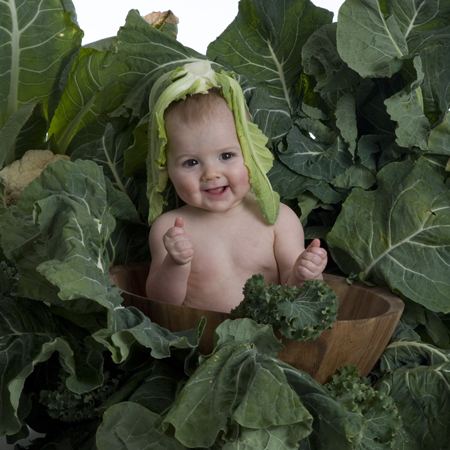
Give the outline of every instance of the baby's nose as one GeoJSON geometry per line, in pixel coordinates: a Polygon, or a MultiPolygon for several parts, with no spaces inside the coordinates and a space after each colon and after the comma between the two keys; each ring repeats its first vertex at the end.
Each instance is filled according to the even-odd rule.
{"type": "Polygon", "coordinates": [[[202,176],[202,181],[206,181],[217,178],[220,178],[221,174],[221,173],[218,167],[214,164],[209,164],[205,166],[202,176]]]}

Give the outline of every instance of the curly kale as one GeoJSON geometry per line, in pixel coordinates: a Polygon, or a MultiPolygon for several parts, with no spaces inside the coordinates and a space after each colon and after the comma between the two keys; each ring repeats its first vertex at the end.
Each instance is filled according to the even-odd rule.
{"type": "Polygon", "coordinates": [[[18,271],[16,267],[15,267],[13,263],[7,260],[0,260],[0,294],[15,295],[17,290],[18,271]]]}
{"type": "Polygon", "coordinates": [[[320,280],[312,280],[305,282],[301,288],[287,286],[283,287],[272,283],[267,285],[263,275],[259,274],[252,276],[246,283],[243,291],[245,299],[231,312],[252,319],[259,323],[271,325],[287,338],[298,340],[314,340],[324,331],[331,328],[331,324],[337,320],[338,301],[335,293],[327,284],[320,280]]]}
{"type": "Polygon", "coordinates": [[[393,398],[374,389],[367,378],[361,378],[356,366],[342,366],[333,377],[332,381],[324,385],[331,397],[338,402],[344,409],[361,415],[367,422],[367,431],[365,432],[361,448],[373,448],[373,442],[377,444],[377,448],[399,448],[395,443],[399,437],[398,432],[402,424],[397,407],[394,402],[393,398]]]}
{"type": "Polygon", "coordinates": [[[103,385],[89,392],[82,394],[75,393],[69,390],[66,385],[66,380],[68,375],[65,371],[61,371],[60,379],[55,390],[41,390],[39,402],[47,407],[47,411],[50,417],[66,422],[80,422],[84,420],[100,417],[103,413],[99,410],[99,406],[109,398],[117,389],[120,383],[119,377],[112,378],[109,372],[104,372],[105,379],[103,385]]]}

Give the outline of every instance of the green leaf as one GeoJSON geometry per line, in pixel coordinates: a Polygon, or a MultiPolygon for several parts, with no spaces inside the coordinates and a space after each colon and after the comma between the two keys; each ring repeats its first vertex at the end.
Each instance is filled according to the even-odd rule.
{"type": "Polygon", "coordinates": [[[366,168],[365,166],[358,162],[346,169],[345,172],[339,175],[334,179],[332,183],[335,187],[345,189],[351,189],[355,187],[360,187],[364,189],[368,189],[374,185],[377,181],[376,177],[373,172],[366,168]]]}
{"type": "Polygon", "coordinates": [[[321,280],[309,280],[304,283],[301,288],[287,286],[283,287],[272,283],[267,286],[264,278],[260,273],[246,281],[244,288],[244,298],[241,302],[232,312],[254,320],[259,323],[271,325],[287,338],[299,340],[308,340],[317,338],[324,330],[331,328],[331,323],[335,322],[338,303],[336,295],[332,289],[321,280]]]}
{"type": "Polygon", "coordinates": [[[162,360],[158,360],[153,363],[151,372],[140,387],[133,392],[129,399],[130,402],[138,403],[156,414],[165,414],[170,408],[174,402],[177,394],[185,382],[187,378],[181,371],[174,371],[173,367],[162,360]]]}
{"type": "Polygon", "coordinates": [[[259,324],[250,319],[245,318],[243,319],[236,319],[232,320],[228,319],[220,324],[216,329],[214,335],[214,349],[219,348],[230,343],[236,342],[254,345],[260,353],[266,354],[275,358],[279,351],[285,348],[283,344],[274,336],[272,326],[259,324]]]}
{"type": "Polygon", "coordinates": [[[424,76],[423,82],[421,86],[425,113],[428,119],[433,126],[440,124],[445,118],[450,108],[450,91],[448,88],[450,81],[450,49],[447,43],[438,45],[428,46],[420,51],[419,55],[422,62],[422,68],[424,76]]]}
{"type": "Polygon", "coordinates": [[[337,203],[343,200],[343,196],[335,190],[327,183],[321,180],[314,179],[304,176],[298,174],[277,159],[275,159],[273,168],[271,170],[268,175],[274,190],[280,194],[281,198],[286,200],[298,198],[302,194],[308,191],[312,193],[323,202],[327,204],[337,203]]]}
{"type": "Polygon", "coordinates": [[[311,418],[288,383],[281,369],[277,368],[277,360],[259,353],[250,344],[231,343],[222,347],[211,355],[195,372],[184,387],[175,403],[162,423],[165,429],[173,427],[175,437],[187,447],[211,447],[217,439],[225,443],[228,439],[235,440],[238,435],[245,439],[241,432],[241,427],[259,430],[270,428],[275,426],[284,428],[282,442],[289,442],[293,439],[285,432],[293,432],[297,440],[310,433],[311,418]],[[194,428],[197,433],[191,433],[194,428]]]}
{"type": "Polygon", "coordinates": [[[314,418],[312,433],[305,439],[300,442],[300,450],[326,450],[335,448],[341,450],[353,450],[360,441],[367,429],[367,424],[361,415],[343,408],[344,407],[331,397],[327,389],[304,372],[295,369],[287,364],[283,364],[282,367],[288,381],[299,397],[301,402],[314,418]]]}
{"type": "Polygon", "coordinates": [[[416,163],[409,161],[390,164],[378,173],[378,189],[374,191],[364,191],[356,188],[345,202],[342,211],[327,238],[327,242],[334,259],[346,274],[357,274],[361,280],[385,287],[434,311],[450,312],[448,268],[446,262],[450,260],[450,189],[443,179],[432,167],[426,158],[422,158],[416,163]]]}
{"type": "Polygon", "coordinates": [[[390,373],[405,366],[411,367],[423,365],[431,366],[444,363],[450,363],[450,351],[447,349],[442,349],[428,343],[418,340],[402,339],[392,341],[385,349],[380,359],[380,365],[379,372],[384,375],[390,373]]]}
{"type": "Polygon", "coordinates": [[[249,111],[252,116],[253,122],[257,124],[265,136],[269,137],[274,141],[279,139],[288,133],[292,127],[292,120],[290,112],[282,101],[274,98],[271,98],[267,90],[261,88],[257,88],[252,91],[252,95],[249,104],[249,111]]]}
{"type": "Polygon", "coordinates": [[[0,131],[0,167],[11,164],[15,159],[19,159],[26,150],[33,149],[44,142],[46,130],[46,124],[45,120],[39,120],[40,110],[42,107],[42,103],[29,103],[23,105],[11,115],[4,126],[0,131]],[[27,137],[29,141],[34,141],[32,147],[30,147],[30,142],[26,143],[22,141],[22,144],[25,144],[25,151],[21,144],[21,150],[15,152],[19,144],[18,139],[26,139],[27,137]],[[31,129],[23,130],[28,125],[32,126],[31,129]],[[29,120],[33,122],[31,125],[29,120]]]}
{"type": "Polygon", "coordinates": [[[386,449],[393,448],[394,441],[397,433],[402,424],[398,411],[391,397],[374,389],[366,378],[361,378],[359,372],[355,366],[342,366],[337,373],[333,377],[332,381],[326,384],[326,386],[332,397],[342,405],[345,409],[361,414],[367,422],[367,430],[357,448],[362,450],[375,448],[380,449],[386,449]]]}
{"type": "Polygon", "coordinates": [[[26,378],[33,372],[36,365],[49,359],[53,352],[58,351],[60,356],[60,363],[69,374],[68,387],[75,392],[79,393],[88,391],[100,385],[103,379],[102,369],[103,361],[101,354],[85,346],[81,339],[85,334],[73,333],[54,316],[48,307],[43,303],[21,298],[11,299],[7,297],[0,296],[0,367],[1,373],[0,392],[0,435],[12,434],[18,431],[20,427],[18,416],[19,403],[26,378]]]}
{"type": "MultiPolygon", "coordinates": [[[[4,126],[9,117],[24,104],[42,100],[47,117],[51,117],[60,96],[59,85],[59,79],[66,65],[72,56],[80,47],[83,33],[71,19],[71,14],[60,0],[43,0],[31,2],[20,1],[0,3],[0,42],[2,42],[2,58],[0,58],[0,83],[2,87],[2,95],[0,99],[0,130],[4,126]],[[43,24],[52,24],[44,27],[43,24]]],[[[68,5],[73,7],[70,1],[68,5]]]]}
{"type": "Polygon", "coordinates": [[[336,125],[339,129],[344,140],[349,145],[348,149],[354,159],[356,147],[356,142],[358,135],[356,116],[356,108],[355,99],[352,94],[347,94],[339,98],[336,108],[335,115],[336,113],[336,125]]]}
{"type": "Polygon", "coordinates": [[[417,78],[410,86],[395,94],[384,102],[391,119],[397,122],[396,133],[396,141],[399,146],[408,148],[413,147],[418,147],[423,151],[427,150],[427,140],[431,128],[428,120],[424,113],[424,108],[421,88],[417,86],[422,83],[423,77],[421,58],[417,57],[414,60],[414,65],[417,72],[417,78]]]}
{"type": "Polygon", "coordinates": [[[328,146],[323,145],[307,137],[295,126],[287,136],[288,149],[278,153],[280,160],[290,168],[297,173],[314,179],[332,182],[334,178],[343,172],[352,165],[352,157],[345,147],[347,147],[341,139],[337,138],[332,145],[328,146]]]}
{"type": "Polygon", "coordinates": [[[298,450],[298,442],[300,438],[301,440],[309,429],[303,432],[299,431],[297,427],[293,425],[287,425],[285,426],[276,426],[259,429],[241,428],[239,435],[236,441],[227,442],[223,445],[222,450],[252,450],[256,449],[271,450],[298,450]]]}
{"type": "Polygon", "coordinates": [[[433,45],[440,40],[444,40],[448,39],[448,31],[450,23],[450,4],[446,1],[438,1],[424,2],[420,0],[414,0],[407,3],[396,1],[389,1],[382,4],[385,9],[386,15],[395,15],[399,26],[408,43],[410,54],[414,53],[425,46],[433,45]]]}
{"type": "Polygon", "coordinates": [[[104,414],[103,421],[97,429],[96,438],[96,445],[99,450],[121,450],[125,449],[134,450],[148,448],[156,450],[184,450],[185,447],[179,443],[176,439],[160,434],[155,430],[154,425],[159,416],[139,404],[131,402],[124,402],[111,406],[104,414]]]}
{"type": "Polygon", "coordinates": [[[450,437],[450,431],[447,424],[450,419],[450,410],[448,406],[450,399],[450,362],[431,366],[422,366],[411,368],[402,368],[395,371],[390,375],[382,380],[377,387],[379,391],[393,397],[403,421],[403,425],[400,430],[402,440],[406,443],[395,447],[404,450],[431,450],[438,449],[443,450],[447,448],[450,437]]]}
{"type": "Polygon", "coordinates": [[[450,156],[450,112],[448,112],[445,117],[445,120],[440,124],[434,128],[432,130],[429,136],[428,143],[428,150],[432,153],[450,156]]]}
{"type": "Polygon", "coordinates": [[[284,109],[293,113],[296,108],[296,103],[294,87],[298,80],[302,71],[301,60],[301,50],[310,35],[323,24],[331,23],[333,13],[315,6],[308,0],[288,0],[281,2],[275,2],[268,0],[244,0],[239,3],[239,12],[236,18],[218,38],[208,46],[207,56],[211,59],[220,62],[224,61],[242,75],[246,77],[254,86],[262,87],[268,91],[270,96],[284,104],[284,109]]]}
{"type": "MultiPolygon", "coordinates": [[[[111,313],[122,301],[118,287],[112,287],[109,278],[109,260],[106,244],[115,225],[107,195],[108,189],[101,168],[91,161],[79,161],[74,162],[60,161],[49,165],[24,191],[17,207],[10,207],[7,212],[0,217],[2,228],[1,240],[3,249],[8,258],[15,262],[19,271],[19,295],[47,301],[59,306],[75,314],[66,316],[71,320],[76,320],[77,314],[82,315],[88,324],[92,319],[91,315],[101,317],[107,312],[111,313]]],[[[124,195],[117,191],[116,195],[124,195]]]]}
{"type": "Polygon", "coordinates": [[[342,5],[339,11],[337,26],[337,46],[340,56],[349,66],[363,77],[390,77],[401,68],[402,64],[399,59],[409,54],[406,39],[394,15],[385,18],[378,0],[346,0],[342,5]]]}
{"type": "Polygon", "coordinates": [[[120,307],[115,309],[108,328],[100,330],[93,334],[94,339],[109,349],[112,355],[113,360],[117,363],[121,363],[127,360],[134,350],[137,344],[143,347],[151,349],[151,354],[153,358],[160,359],[171,356],[171,349],[184,349],[191,350],[197,348],[206,323],[204,317],[200,320],[197,326],[193,329],[174,333],[153,322],[139,310],[133,307],[120,307]]]}
{"type": "Polygon", "coordinates": [[[101,137],[104,131],[105,123],[100,118],[101,109],[94,104],[102,86],[100,75],[105,65],[105,60],[108,55],[108,51],[101,51],[87,47],[80,50],[70,71],[65,89],[48,131],[49,136],[53,135],[57,143],[58,153],[71,155],[72,151],[81,145],[101,137]]]}
{"type": "Polygon", "coordinates": [[[347,65],[341,58],[337,50],[336,37],[337,23],[324,25],[312,34],[302,49],[302,63],[306,74],[315,76],[317,83],[313,90],[324,93],[333,92],[347,89],[357,84],[360,78],[358,74],[347,66],[347,65]]]}

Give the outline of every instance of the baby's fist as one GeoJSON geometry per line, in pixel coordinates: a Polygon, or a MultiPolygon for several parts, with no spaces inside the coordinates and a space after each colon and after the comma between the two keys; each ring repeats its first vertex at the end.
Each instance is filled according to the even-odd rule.
{"type": "Polygon", "coordinates": [[[163,242],[167,252],[177,265],[183,265],[192,261],[194,252],[192,243],[189,236],[185,233],[183,219],[177,216],[174,226],[167,231],[163,237],[163,242]]]}
{"type": "Polygon", "coordinates": [[[321,278],[321,275],[327,264],[327,254],[326,250],[320,247],[320,239],[314,239],[311,243],[300,255],[294,265],[294,275],[297,280],[301,282],[321,278]]]}

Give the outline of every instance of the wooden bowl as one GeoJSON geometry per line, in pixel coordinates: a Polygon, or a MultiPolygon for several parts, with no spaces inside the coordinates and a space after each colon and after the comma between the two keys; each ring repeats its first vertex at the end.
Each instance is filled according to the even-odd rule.
{"type": "MultiPolygon", "coordinates": [[[[321,383],[327,382],[341,365],[355,365],[363,376],[367,375],[374,366],[388,343],[403,311],[404,305],[401,299],[389,292],[377,287],[369,287],[359,282],[349,285],[344,277],[324,274],[324,281],[335,291],[339,301],[338,318],[332,329],[324,332],[316,340],[299,342],[282,337],[282,341],[286,348],[278,353],[279,359],[310,374],[314,379],[321,383]]],[[[132,263],[110,268],[110,281],[121,289],[124,300],[123,306],[135,306],[156,323],[172,331],[178,331],[194,328],[202,316],[206,318],[207,322],[200,346],[200,351],[204,354],[208,354],[212,351],[214,331],[220,323],[227,319],[236,319],[236,315],[164,303],[148,299],[145,295],[145,285],[150,263],[132,263]]]]}

